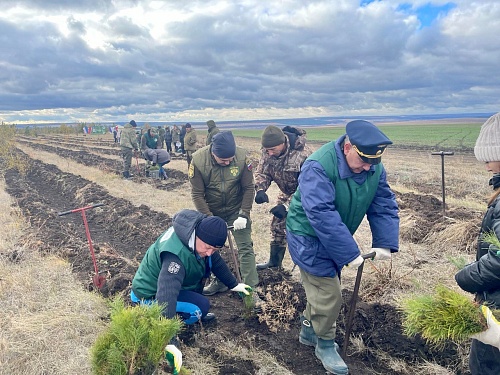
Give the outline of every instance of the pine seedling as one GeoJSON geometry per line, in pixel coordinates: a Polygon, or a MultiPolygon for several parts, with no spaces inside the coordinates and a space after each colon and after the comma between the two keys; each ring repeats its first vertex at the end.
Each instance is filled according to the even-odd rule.
{"type": "Polygon", "coordinates": [[[419,334],[431,345],[437,347],[442,347],[448,339],[454,342],[461,342],[469,338],[472,334],[480,332],[487,328],[485,319],[479,308],[479,306],[465,296],[442,285],[437,285],[435,291],[435,295],[424,295],[403,299],[400,306],[403,313],[403,325],[404,333],[411,337],[419,334]]]}
{"type": "Polygon", "coordinates": [[[164,355],[164,348],[170,340],[181,329],[182,323],[179,319],[166,319],[161,315],[162,307],[156,303],[149,306],[143,306],[125,307],[124,301],[117,297],[111,302],[111,323],[107,330],[99,336],[91,349],[92,372],[97,375],[132,375],[137,373],[146,374],[154,373],[164,355]]]}
{"type": "Polygon", "coordinates": [[[484,233],[482,236],[482,240],[487,243],[489,243],[493,245],[498,249],[500,249],[500,241],[493,230],[490,232],[484,233]]]}

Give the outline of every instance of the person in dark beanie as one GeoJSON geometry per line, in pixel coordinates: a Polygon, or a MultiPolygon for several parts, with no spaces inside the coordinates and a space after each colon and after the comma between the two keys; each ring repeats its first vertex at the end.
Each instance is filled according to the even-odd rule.
{"type": "Polygon", "coordinates": [[[125,179],[132,177],[130,173],[130,168],[134,150],[140,153],[139,146],[137,139],[136,130],[137,125],[135,121],[131,120],[128,124],[125,124],[120,137],[120,143],[121,153],[124,165],[122,174],[125,179]]]}
{"type": "MultiPolygon", "coordinates": [[[[238,250],[241,276],[244,283],[254,287],[259,283],[255,261],[255,257],[251,235],[251,226],[250,213],[254,197],[254,183],[251,163],[247,156],[247,152],[243,148],[237,147],[232,132],[224,131],[215,135],[211,144],[200,149],[193,154],[193,158],[188,171],[188,175],[191,186],[191,195],[195,206],[197,210],[207,215],[213,215],[221,217],[228,225],[234,228],[233,234],[238,250]]],[[[203,294],[210,295],[226,291],[227,287],[224,283],[215,278],[212,283],[203,290],[203,294]]],[[[257,294],[253,293],[254,308],[258,309],[262,302],[257,294]]]]}
{"type": "MultiPolygon", "coordinates": [[[[252,291],[251,286],[238,282],[217,250],[223,247],[227,238],[227,226],[224,220],[216,216],[208,216],[197,211],[184,209],[174,215],[171,226],[163,233],[158,238],[147,250],[133,279],[130,297],[133,303],[150,304],[156,301],[163,306],[162,314],[167,318],[172,318],[177,314],[186,324],[190,325],[199,321],[206,323],[215,319],[215,315],[209,312],[210,304],[209,300],[201,294],[205,280],[212,272],[232,291],[247,295],[252,291]]],[[[182,355],[177,346],[177,341],[175,337],[166,349],[174,355],[182,355]]]]}
{"type": "Polygon", "coordinates": [[[259,205],[270,201],[266,192],[274,180],[280,191],[276,203],[269,212],[273,215],[270,228],[272,237],[270,244],[270,253],[269,260],[265,263],[257,264],[257,269],[261,270],[270,267],[281,267],[286,249],[286,222],[287,210],[291,199],[298,186],[298,178],[301,166],[312,152],[306,145],[306,132],[298,127],[287,126],[282,129],[271,124],[263,131],[261,140],[262,152],[255,174],[255,188],[256,192],[255,201],[259,205]]]}
{"type": "Polygon", "coordinates": [[[459,286],[464,290],[471,293],[475,293],[476,301],[484,306],[481,307],[489,328],[483,332],[472,336],[472,341],[469,358],[469,367],[472,375],[489,375],[500,374],[500,324],[492,314],[491,310],[500,309],[500,249],[484,239],[486,235],[493,233],[500,239],[500,112],[489,118],[481,127],[474,149],[474,153],[477,160],[484,163],[486,170],[492,174],[489,184],[493,188],[493,192],[488,201],[488,207],[483,219],[477,243],[476,261],[468,265],[456,274],[455,278],[459,286]]]}
{"type": "Polygon", "coordinates": [[[197,136],[196,131],[189,122],[186,125],[186,134],[184,140],[184,147],[186,154],[186,158],[189,168],[189,166],[191,162],[193,153],[197,150],[197,136]]]}
{"type": "Polygon", "coordinates": [[[372,251],[376,254],[373,258],[378,261],[388,260],[399,248],[399,224],[398,207],[395,196],[387,182],[385,170],[381,160],[388,145],[392,143],[383,132],[370,122],[362,120],[347,122],[345,134],[335,141],[328,142],[308,157],[301,168],[298,187],[291,200],[286,220],[286,235],[290,256],[299,269],[307,300],[301,319],[300,343],[315,348],[315,354],[326,370],[334,374],[348,374],[348,368],[338,351],[336,341],[336,324],[342,304],[340,274],[345,265],[355,269],[365,261],[353,236],[365,216],[370,226],[372,237],[372,251]]]}
{"type": "Polygon", "coordinates": [[[206,145],[210,145],[212,142],[213,136],[218,133],[220,132],[220,130],[216,125],[216,123],[212,120],[210,120],[206,122],[208,128],[208,132],[206,141],[206,145]]]}

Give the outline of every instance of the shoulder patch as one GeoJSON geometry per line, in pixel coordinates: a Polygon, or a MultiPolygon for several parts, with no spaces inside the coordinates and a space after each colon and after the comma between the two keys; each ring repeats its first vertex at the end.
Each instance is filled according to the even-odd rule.
{"type": "Polygon", "coordinates": [[[179,264],[175,262],[171,262],[168,267],[168,272],[172,274],[178,274],[179,270],[180,270],[180,266],[179,264]]]}
{"type": "Polygon", "coordinates": [[[246,165],[248,170],[251,171],[252,171],[253,168],[251,160],[247,157],[246,156],[245,163],[246,165]]]}
{"type": "Polygon", "coordinates": [[[193,178],[194,176],[194,166],[192,162],[191,162],[189,166],[188,172],[188,176],[189,178],[193,178]]]}

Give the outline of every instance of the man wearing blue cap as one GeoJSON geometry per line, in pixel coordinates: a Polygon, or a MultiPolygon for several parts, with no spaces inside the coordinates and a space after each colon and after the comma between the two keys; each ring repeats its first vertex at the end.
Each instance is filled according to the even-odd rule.
{"type": "Polygon", "coordinates": [[[398,209],[394,194],[387,183],[385,170],[380,160],[391,141],[372,123],[357,119],[346,124],[346,134],[335,141],[327,143],[311,155],[303,164],[299,178],[299,186],[291,201],[286,221],[287,239],[291,257],[299,267],[307,299],[306,307],[301,318],[301,328],[299,340],[302,344],[315,347],[315,353],[327,371],[339,375],[349,374],[347,366],[337,351],[338,346],[335,342],[336,324],[342,303],[342,299],[339,275],[344,266],[358,267],[364,262],[353,235],[366,215],[372,232],[372,251],[376,252],[375,260],[391,259],[391,253],[398,251],[399,224],[398,209]]]}

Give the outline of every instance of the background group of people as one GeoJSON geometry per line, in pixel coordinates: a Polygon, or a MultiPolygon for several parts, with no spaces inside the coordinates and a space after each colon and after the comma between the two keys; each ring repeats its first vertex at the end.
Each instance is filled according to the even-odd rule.
{"type": "MultiPolygon", "coordinates": [[[[328,372],[340,375],[348,374],[348,367],[340,355],[336,341],[336,324],[342,303],[340,273],[344,267],[357,268],[365,261],[353,236],[364,218],[368,220],[372,234],[372,250],[375,261],[389,260],[399,249],[399,215],[395,196],[388,184],[382,156],[392,141],[372,123],[360,119],[346,124],[346,133],[338,139],[327,143],[313,153],[306,144],[306,132],[300,128],[268,126],[261,135],[262,152],[255,173],[246,150],[237,145],[231,131],[221,131],[207,122],[208,130],[207,144],[189,155],[188,172],[192,200],[196,210],[183,210],[174,216],[173,225],[150,246],[133,280],[131,298],[137,303],[155,301],[166,306],[163,314],[170,319],[177,314],[188,324],[211,321],[216,317],[209,312],[210,304],[206,296],[231,290],[249,296],[257,313],[264,302],[253,290],[259,283],[258,269],[281,267],[287,246],[293,261],[299,269],[307,300],[305,309],[300,316],[301,329],[298,338],[301,343],[315,348],[315,354],[328,372]],[[270,254],[268,262],[257,265],[253,246],[250,212],[253,204],[269,203],[267,191],[273,180],[281,191],[272,208],[270,254]],[[217,251],[226,241],[229,232],[234,237],[238,250],[239,272],[242,282],[237,281],[217,251]],[[212,282],[205,287],[205,281],[212,274],[212,282]]],[[[478,300],[500,308],[500,250],[480,242],[477,261],[456,275],[460,286],[478,295],[478,300]]],[[[500,119],[498,114],[490,123],[483,125],[475,150],[476,157],[484,162],[494,175],[491,183],[496,191],[483,222],[482,234],[495,229],[500,236],[500,119]]],[[[488,330],[473,338],[470,367],[473,374],[500,374],[500,324],[485,310],[489,326],[488,330]]],[[[180,369],[183,357],[174,338],[167,348],[174,365],[180,369]]]]}
{"type": "MultiPolygon", "coordinates": [[[[189,122],[180,128],[176,125],[170,126],[158,126],[156,130],[146,123],[142,129],[138,130],[135,120],[131,120],[118,134],[117,126],[113,131],[114,141],[120,144],[123,163],[123,177],[127,179],[132,177],[130,171],[132,159],[134,152],[141,153],[148,163],[151,162],[154,167],[158,165],[160,172],[160,177],[163,179],[169,178],[162,167],[170,161],[171,152],[180,153],[186,156],[188,168],[191,162],[193,153],[198,149],[198,141],[196,131],[189,122]]],[[[210,144],[212,137],[220,131],[212,119],[207,122],[208,131],[206,145],[210,144]]]]}

